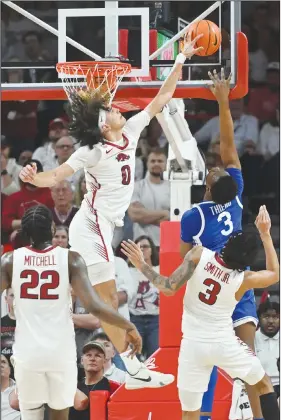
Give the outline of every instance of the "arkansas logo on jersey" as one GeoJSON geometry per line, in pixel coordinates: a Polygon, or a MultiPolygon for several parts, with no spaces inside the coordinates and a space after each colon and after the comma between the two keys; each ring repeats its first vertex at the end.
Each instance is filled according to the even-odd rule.
{"type": "Polygon", "coordinates": [[[116,156],[116,160],[119,162],[122,162],[130,159],[130,156],[125,154],[126,153],[120,153],[116,156]]]}

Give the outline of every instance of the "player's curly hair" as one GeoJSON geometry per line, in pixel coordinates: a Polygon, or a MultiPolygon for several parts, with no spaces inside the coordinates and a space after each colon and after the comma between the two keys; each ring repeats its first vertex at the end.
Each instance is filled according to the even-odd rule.
{"type": "Polygon", "coordinates": [[[52,225],[53,219],[51,211],[47,207],[43,205],[39,205],[34,207],[29,208],[24,214],[22,218],[21,229],[21,233],[23,237],[29,240],[34,248],[36,248],[41,244],[45,242],[52,241],[52,225]]]}
{"type": "Polygon", "coordinates": [[[244,232],[241,231],[237,232],[230,237],[221,252],[223,260],[228,267],[234,270],[237,270],[241,272],[246,270],[250,266],[254,263],[260,246],[260,241],[257,229],[253,226],[248,226],[244,232]]]}
{"type": "Polygon", "coordinates": [[[105,99],[98,98],[97,96],[91,96],[86,93],[73,92],[71,96],[67,112],[70,118],[69,129],[70,134],[78,140],[82,146],[88,146],[91,150],[94,145],[105,142],[100,129],[98,125],[99,117],[99,113],[101,109],[108,111],[108,107],[105,99]]]}
{"type": "Polygon", "coordinates": [[[238,187],[236,181],[231,176],[227,175],[219,178],[212,186],[210,190],[212,198],[212,199],[216,204],[220,204],[223,205],[233,200],[236,196],[238,192],[238,187]]]}

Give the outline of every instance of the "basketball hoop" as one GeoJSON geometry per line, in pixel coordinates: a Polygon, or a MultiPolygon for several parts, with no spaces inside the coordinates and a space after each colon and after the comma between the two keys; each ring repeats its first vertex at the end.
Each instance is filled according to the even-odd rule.
{"type": "Polygon", "coordinates": [[[86,99],[95,98],[104,99],[108,105],[110,105],[115,95],[117,89],[123,77],[131,71],[131,66],[128,62],[112,61],[94,61],[90,62],[70,62],[58,63],[56,66],[58,76],[62,81],[64,89],[70,102],[73,94],[78,94],[86,99]]]}

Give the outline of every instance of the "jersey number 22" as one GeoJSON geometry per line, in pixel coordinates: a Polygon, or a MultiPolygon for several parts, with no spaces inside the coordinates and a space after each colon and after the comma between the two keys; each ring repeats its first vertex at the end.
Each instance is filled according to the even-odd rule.
{"type": "Polygon", "coordinates": [[[59,299],[59,294],[49,294],[49,291],[56,289],[59,285],[59,276],[58,272],[51,270],[47,270],[42,272],[40,276],[36,270],[23,270],[20,277],[22,279],[28,279],[30,280],[21,284],[20,294],[20,298],[27,299],[53,300],[59,299]],[[37,288],[40,279],[45,280],[52,280],[48,283],[44,283],[40,286],[39,293],[30,293],[30,290],[37,288]]]}

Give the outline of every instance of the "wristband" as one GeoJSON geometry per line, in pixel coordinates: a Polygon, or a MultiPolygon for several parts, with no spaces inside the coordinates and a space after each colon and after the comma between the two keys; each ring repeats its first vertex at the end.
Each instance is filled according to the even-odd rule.
{"type": "Polygon", "coordinates": [[[182,53],[179,53],[175,61],[175,64],[184,64],[186,60],[186,56],[182,53]]]}
{"type": "Polygon", "coordinates": [[[8,173],[6,169],[5,169],[1,171],[1,176],[7,175],[8,173]]]}

